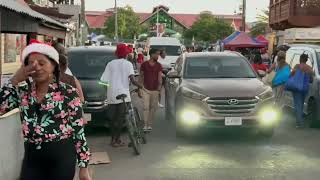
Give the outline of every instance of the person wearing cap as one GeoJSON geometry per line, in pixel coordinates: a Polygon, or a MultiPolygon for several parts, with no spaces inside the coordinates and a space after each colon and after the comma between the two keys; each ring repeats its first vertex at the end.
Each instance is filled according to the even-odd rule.
{"type": "Polygon", "coordinates": [[[139,88],[143,87],[134,79],[134,69],[132,63],[127,60],[128,55],[130,52],[128,48],[125,44],[118,44],[116,50],[115,54],[118,59],[113,60],[108,63],[100,79],[103,84],[108,84],[107,97],[108,103],[110,108],[110,112],[109,116],[111,121],[110,123],[111,129],[111,141],[110,145],[113,147],[118,147],[126,145],[121,139],[121,133],[123,126],[125,122],[125,113],[126,115],[125,105],[122,100],[118,100],[116,97],[119,95],[124,94],[126,95],[125,102],[131,103],[131,99],[129,87],[130,81],[139,88]]]}
{"type": "Polygon", "coordinates": [[[291,68],[290,68],[289,64],[286,63],[286,52],[282,51],[279,51],[277,55],[277,63],[274,63],[270,69],[268,71],[269,74],[271,71],[275,71],[275,77],[274,77],[272,82],[272,86],[275,96],[275,101],[277,105],[281,108],[283,107],[283,104],[285,92],[285,84],[288,80],[290,75],[291,68]]]}
{"type": "MultiPolygon", "coordinates": [[[[304,102],[308,92],[298,91],[293,91],[292,94],[294,102],[294,106],[296,119],[296,128],[299,129],[304,127],[304,120],[303,116],[304,112],[303,113],[304,106],[304,102]]],[[[300,71],[305,74],[305,77],[308,84],[306,85],[310,86],[309,82],[312,82],[313,78],[313,77],[315,74],[313,68],[307,64],[309,57],[307,54],[302,54],[300,57],[300,64],[297,64],[293,69],[291,73],[291,76],[294,76],[297,71],[300,71]]],[[[302,84],[306,82],[298,82],[302,84]]],[[[309,88],[310,87],[306,88],[309,89],[309,88]]]]}
{"type": "Polygon", "coordinates": [[[88,169],[89,158],[90,154],[83,128],[84,122],[82,115],[82,106],[76,89],[64,83],[60,82],[59,57],[59,53],[51,46],[34,40],[22,51],[22,58],[23,64],[8,83],[0,90],[0,114],[6,113],[16,108],[20,109],[25,151],[22,166],[20,180],[73,180],[75,172],[76,161],[78,161],[79,173],[80,180],[90,180],[88,169]]]}

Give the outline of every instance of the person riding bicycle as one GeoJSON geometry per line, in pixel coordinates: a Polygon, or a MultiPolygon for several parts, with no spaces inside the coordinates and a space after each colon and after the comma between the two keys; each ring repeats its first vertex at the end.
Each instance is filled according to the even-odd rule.
{"type": "Polygon", "coordinates": [[[125,44],[118,44],[115,54],[118,58],[108,63],[103,74],[101,78],[102,83],[107,83],[108,85],[107,98],[110,109],[110,116],[111,123],[110,121],[111,133],[111,147],[118,147],[126,145],[121,139],[121,132],[123,125],[125,121],[125,106],[121,100],[117,100],[117,96],[121,94],[127,95],[125,102],[130,103],[131,101],[129,86],[130,82],[139,88],[143,87],[135,80],[134,75],[134,69],[132,64],[127,59],[127,57],[130,52],[128,48],[125,44]]]}

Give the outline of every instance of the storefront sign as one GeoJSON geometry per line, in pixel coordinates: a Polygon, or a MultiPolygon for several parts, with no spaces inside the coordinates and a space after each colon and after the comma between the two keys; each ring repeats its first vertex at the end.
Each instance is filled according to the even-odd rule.
{"type": "Polygon", "coordinates": [[[285,31],[285,39],[288,40],[319,40],[320,42],[320,28],[293,28],[285,31]]]}

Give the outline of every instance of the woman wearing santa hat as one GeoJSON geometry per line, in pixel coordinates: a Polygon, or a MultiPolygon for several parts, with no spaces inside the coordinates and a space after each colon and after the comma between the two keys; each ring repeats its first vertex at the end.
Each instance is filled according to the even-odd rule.
{"type": "Polygon", "coordinates": [[[90,153],[84,133],[81,102],[76,89],[66,84],[59,81],[60,77],[59,62],[59,54],[52,46],[34,41],[24,49],[22,55],[22,59],[24,63],[9,82],[0,91],[0,114],[6,113],[16,108],[20,108],[22,126],[22,130],[24,138],[25,151],[20,180],[73,180],[75,172],[75,165],[77,160],[80,169],[79,174],[80,180],[90,180],[87,165],[88,167],[90,153]]]}

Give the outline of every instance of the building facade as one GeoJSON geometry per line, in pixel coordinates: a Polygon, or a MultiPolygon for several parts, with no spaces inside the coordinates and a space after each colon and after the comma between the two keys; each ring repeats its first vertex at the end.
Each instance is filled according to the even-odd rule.
{"type": "Polygon", "coordinates": [[[66,35],[66,29],[67,29],[65,25],[49,17],[37,12],[32,10],[23,0],[11,1],[4,0],[0,0],[0,56],[1,60],[0,67],[0,75],[8,74],[12,74],[16,72],[16,70],[20,68],[21,64],[21,55],[22,51],[31,39],[38,39],[44,41],[46,36],[57,38],[64,39],[66,35]]]}
{"type": "MultiPolygon", "coordinates": [[[[159,18],[159,23],[164,25],[166,29],[181,33],[190,28],[199,18],[201,13],[197,14],[186,14],[170,13],[170,9],[168,7],[160,5],[161,6],[156,7],[149,13],[136,13],[140,18],[140,24],[150,27],[150,31],[154,31],[156,28],[157,19],[159,18]]],[[[100,32],[104,28],[105,24],[109,17],[111,17],[114,13],[114,9],[110,8],[105,11],[86,11],[86,19],[88,23],[89,27],[92,31],[100,32]]],[[[236,30],[240,30],[242,23],[242,16],[238,14],[230,15],[225,15],[213,14],[215,17],[223,19],[227,23],[228,23],[236,30]]],[[[205,13],[210,13],[209,11],[205,13]]]]}

